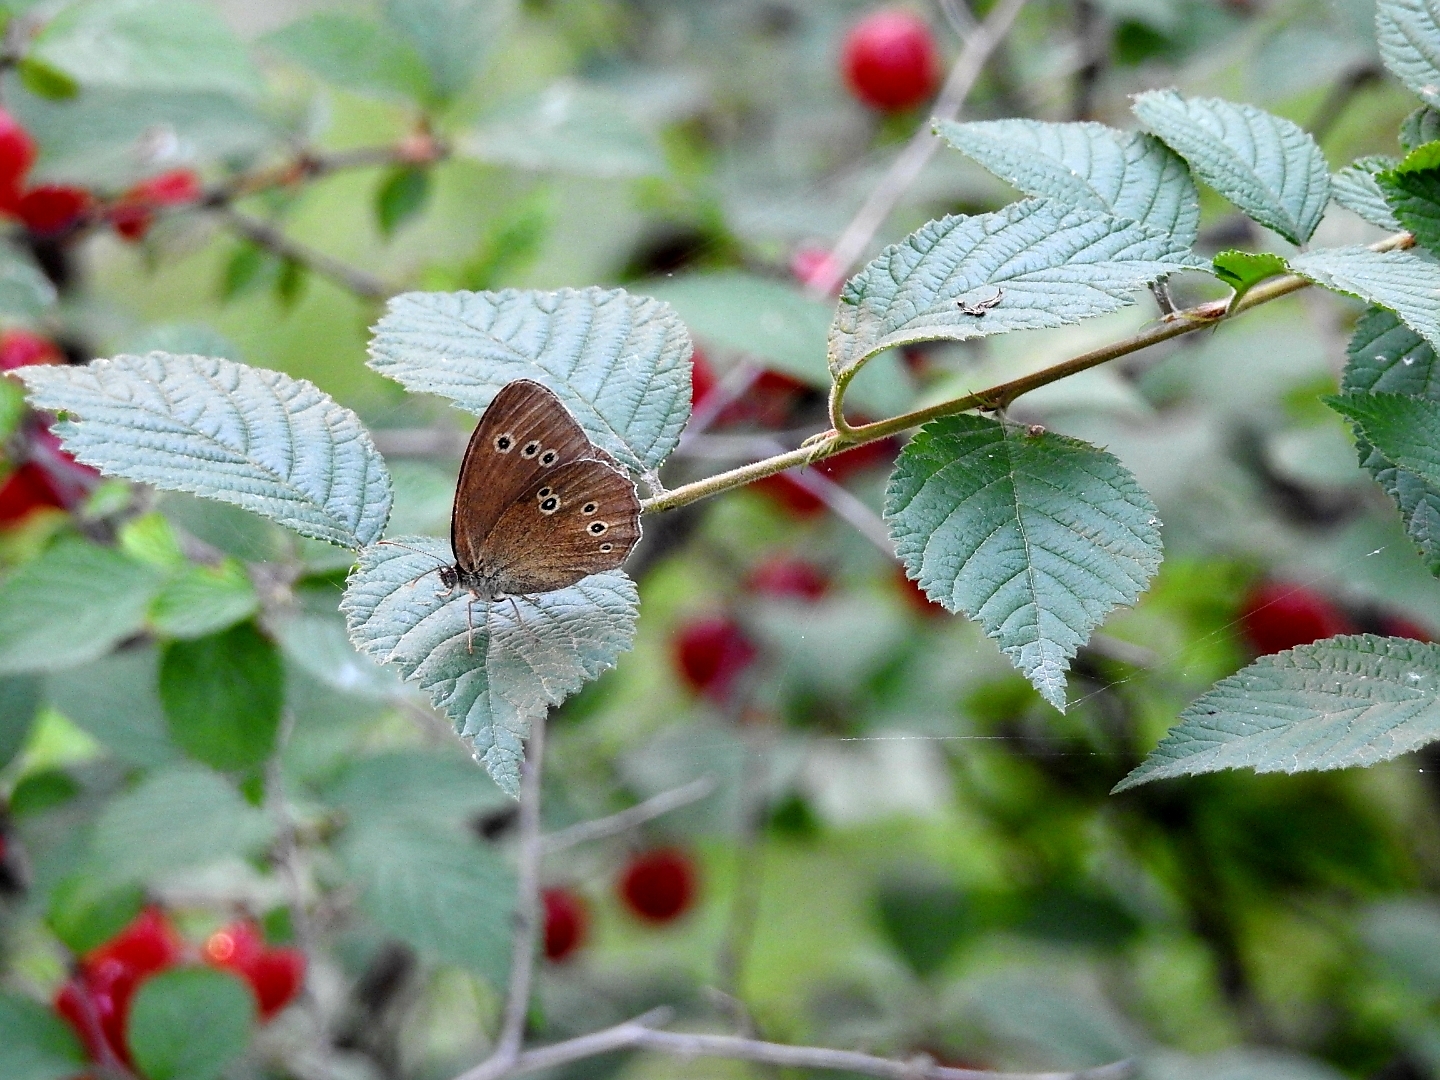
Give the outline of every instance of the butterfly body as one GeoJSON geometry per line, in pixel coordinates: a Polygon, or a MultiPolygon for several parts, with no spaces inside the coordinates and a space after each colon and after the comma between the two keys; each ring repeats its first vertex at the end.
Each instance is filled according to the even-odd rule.
{"type": "Polygon", "coordinates": [[[571,586],[588,575],[620,567],[640,537],[640,503],[633,481],[612,457],[594,445],[558,397],[541,383],[518,379],[503,386],[487,408],[470,439],[461,467],[452,514],[451,540],[456,562],[439,570],[441,582],[448,591],[463,587],[480,601],[547,592],[571,586]]]}

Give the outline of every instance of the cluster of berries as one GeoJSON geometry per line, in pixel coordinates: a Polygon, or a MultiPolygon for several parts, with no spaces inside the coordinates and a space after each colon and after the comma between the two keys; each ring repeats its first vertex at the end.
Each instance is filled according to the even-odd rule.
{"type": "MultiPolygon", "coordinates": [[[[693,858],[680,848],[664,847],[637,854],[628,861],[617,882],[617,893],[625,908],[640,921],[655,926],[673,922],[692,908],[698,892],[698,874],[693,858]]],[[[589,934],[589,908],[583,896],[572,888],[557,886],[543,890],[541,897],[544,911],[544,950],[546,958],[554,963],[570,959],[584,944],[589,934]]]]}
{"type": "Polygon", "coordinates": [[[31,184],[28,177],[37,157],[37,147],[32,137],[14,117],[0,109],[0,213],[20,222],[35,236],[44,238],[64,235],[97,216],[108,222],[126,241],[137,242],[148,233],[156,212],[165,207],[197,203],[204,195],[198,176],[190,169],[174,169],[146,179],[103,206],[89,190],[71,185],[49,183],[31,184]]]}
{"type": "Polygon", "coordinates": [[[161,909],[149,906],[126,928],[82,958],[74,975],[61,987],[54,1000],[54,1010],[76,1030],[93,1062],[119,1062],[134,1067],[127,1039],[128,1018],[135,993],[145,981],[165,971],[198,962],[235,973],[252,989],[261,1020],[269,1020],[294,999],[303,984],[306,967],[305,955],[297,949],[268,947],[258,926],[250,921],[238,921],[211,934],[197,951],[182,938],[161,909]]]}

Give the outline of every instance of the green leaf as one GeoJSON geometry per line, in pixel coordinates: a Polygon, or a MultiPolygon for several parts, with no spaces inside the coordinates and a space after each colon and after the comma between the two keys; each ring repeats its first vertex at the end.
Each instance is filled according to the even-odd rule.
{"type": "Polygon", "coordinates": [[[1430,0],[1378,0],[1376,11],[1376,31],[1381,57],[1386,67],[1406,86],[1428,105],[1440,105],[1440,14],[1430,0]]]}
{"type": "Polygon", "coordinates": [[[1374,392],[1363,394],[1348,394],[1326,397],[1326,403],[1353,423],[1369,444],[1400,468],[1412,473],[1431,486],[1440,487],[1440,401],[1397,393],[1374,392]]]}
{"type": "Polygon", "coordinates": [[[1112,455],[1077,440],[964,414],[927,424],[903,451],[887,489],[885,515],[906,570],[932,600],[975,619],[1052,705],[1064,712],[1068,661],[1113,608],[1134,603],[1162,561],[1157,509],[1127,470],[1112,455]]]}
{"type": "Polygon", "coordinates": [[[496,293],[409,293],[393,298],[370,343],[370,366],[413,391],[442,394],[470,412],[480,414],[500,387],[515,379],[530,378],[545,384],[561,398],[593,441],[630,468],[640,471],[656,468],[674,448],[689,415],[691,341],[684,325],[668,305],[619,290],[586,289],[551,292],[507,290],[496,293]]]}
{"type": "Polygon", "coordinates": [[[404,750],[368,756],[352,763],[328,798],[357,825],[382,825],[403,819],[462,826],[484,811],[514,805],[476,765],[461,752],[445,753],[404,750]]]}
{"type": "Polygon", "coordinates": [[[13,993],[0,993],[0,1031],[5,1034],[0,1040],[0,1075],[9,1080],[68,1080],[84,1069],[87,1057],[79,1040],[70,1027],[51,1008],[13,993]]]}
{"type": "Polygon", "coordinates": [[[152,770],[138,786],[115,797],[100,814],[93,833],[85,870],[107,885],[150,882],[174,872],[250,854],[269,842],[274,828],[263,812],[248,804],[236,789],[213,771],[198,766],[184,765],[152,770]]]}
{"type": "Polygon", "coordinates": [[[30,47],[30,56],[86,88],[96,87],[154,91],[215,92],[244,97],[257,96],[261,84],[244,47],[213,7],[184,0],[84,0],[66,7],[47,23],[30,47]]]}
{"type": "Polygon", "coordinates": [[[162,573],[112,550],[74,536],[62,537],[37,558],[21,566],[0,582],[0,674],[67,669],[98,658],[144,627],[147,610],[164,582],[162,573]]]}
{"type": "Polygon", "coordinates": [[[150,609],[150,622],[160,634],[179,638],[199,638],[219,631],[251,616],[260,608],[259,596],[241,564],[231,558],[213,566],[192,566],[166,583],[150,609]]]}
{"type": "Polygon", "coordinates": [[[417,682],[455,723],[458,734],[471,741],[495,781],[510,794],[518,792],[519,768],[529,722],[605,671],[632,645],[638,604],[634,583],[619,570],[593,575],[568,588],[515,599],[520,623],[509,600],[473,604],[473,635],[467,633],[472,597],[463,589],[448,597],[436,595],[435,576],[419,578],[454,559],[446,544],[426,537],[403,537],[396,541],[408,546],[375,545],[364,550],[341,603],[355,647],[382,662],[394,664],[406,679],[417,682]]]}
{"type": "Polygon", "coordinates": [[[227,1066],[247,1050],[255,1022],[256,1001],[250,989],[234,974],[209,967],[189,967],[166,971],[142,982],[131,1005],[126,1038],[136,1063],[146,1080],[215,1080],[227,1066]]]}
{"type": "Polygon", "coordinates": [[[1367,634],[1332,638],[1263,657],[1236,674],[1220,681],[1183,711],[1177,724],[1146,760],[1115,787],[1116,792],[1157,779],[1237,768],[1290,773],[1368,765],[1391,759],[1440,738],[1440,646],[1404,638],[1385,638],[1367,634]]]}
{"type": "Polygon", "coordinates": [[[1388,972],[1396,976],[1414,992],[1432,1000],[1440,998],[1440,909],[1431,899],[1393,899],[1372,905],[1362,915],[1359,926],[1360,936],[1366,946],[1382,963],[1388,972]]]}
{"type": "Polygon", "coordinates": [[[513,0],[386,0],[382,10],[389,23],[405,37],[428,68],[435,96],[442,102],[450,100],[466,90],[501,37],[512,12],[513,0]]]}
{"type": "Polygon", "coordinates": [[[1432,253],[1440,249],[1440,141],[1419,147],[1412,151],[1394,168],[1377,174],[1374,180],[1401,226],[1413,233],[1418,243],[1432,253]]]}
{"type": "Polygon", "coordinates": [[[95,361],[83,367],[29,367],[19,371],[37,408],[66,412],[73,418],[54,427],[69,451],[105,473],[228,502],[263,515],[303,535],[347,547],[359,547],[381,536],[391,503],[389,474],[358,418],[307,381],[218,358],[154,353],[95,361]]]}
{"type": "Polygon", "coordinates": [[[277,260],[264,249],[252,243],[246,242],[238,246],[225,264],[219,288],[219,297],[222,302],[227,302],[245,294],[264,283],[267,276],[266,271],[272,276],[278,266],[277,260]]]}
{"type": "Polygon", "coordinates": [[[43,684],[40,679],[29,675],[0,676],[0,769],[8,764],[24,745],[43,698],[43,684]]]}
{"type": "Polygon", "coordinates": [[[1029,197],[1051,197],[1071,206],[1134,220],[1158,232],[1170,234],[1181,246],[1193,246],[1198,228],[1199,198],[1185,162],[1159,140],[1145,133],[1120,131],[1095,122],[1050,123],[1026,119],[964,123],[941,121],[935,130],[957,149],[1029,197]]]}
{"type": "Polygon", "coordinates": [[[0,316],[19,321],[32,322],[41,318],[56,304],[57,294],[54,286],[39,268],[31,256],[10,243],[0,243],[0,316]]]}
{"type": "Polygon", "coordinates": [[[168,737],[158,693],[158,653],[154,647],[124,649],[89,664],[52,675],[47,680],[46,689],[50,704],[128,764],[147,767],[177,762],[181,756],[168,737]]]}
{"type": "Polygon", "coordinates": [[[1194,173],[1251,218],[1299,245],[1309,240],[1321,218],[1329,199],[1329,175],[1326,161],[1314,139],[1295,124],[1254,107],[1212,98],[1186,98],[1172,90],[1157,90],[1138,95],[1132,108],[1143,124],[1186,159],[1194,173]]]}
{"type": "Polygon", "coordinates": [[[381,184],[376,196],[376,210],[377,220],[382,234],[388,237],[403,224],[423,212],[430,198],[430,173],[428,168],[413,166],[403,166],[390,171],[381,184]]]}
{"type": "Polygon", "coordinates": [[[951,216],[929,223],[897,245],[889,246],[844,286],[830,334],[829,357],[832,373],[839,375],[886,348],[926,340],[965,340],[1018,330],[1064,326],[1130,305],[1134,291],[1179,269],[1205,266],[1171,237],[1105,213],[1070,208],[1055,200],[1033,199],[1013,204],[995,213],[969,217],[951,216]],[[998,296],[1001,301],[978,316],[964,309],[998,296]]]}
{"type": "Polygon", "coordinates": [[[306,16],[262,38],[260,43],[304,67],[326,82],[358,93],[419,102],[427,100],[431,94],[430,77],[424,61],[407,42],[375,21],[336,10],[306,16]]]}
{"type": "Polygon", "coordinates": [[[533,96],[506,106],[483,119],[478,126],[457,141],[457,149],[466,156],[488,163],[602,178],[626,178],[664,175],[667,166],[658,138],[633,116],[624,97],[566,79],[533,96]]]}
{"type": "Polygon", "coordinates": [[[1374,155],[1360,158],[1336,172],[1331,179],[1331,196],[1334,201],[1350,210],[1368,222],[1384,229],[1399,231],[1401,227],[1376,179],[1376,175],[1397,165],[1395,158],[1374,155]]]}
{"type": "Polygon", "coordinates": [[[1272,253],[1253,253],[1231,249],[1217,254],[1213,261],[1214,270],[1217,277],[1235,290],[1231,303],[1232,307],[1251,287],[1268,278],[1288,273],[1289,268],[1284,259],[1272,253]]]}
{"type": "Polygon", "coordinates": [[[1440,307],[1434,300],[1440,293],[1440,265],[1405,251],[1377,252],[1361,246],[1317,250],[1292,257],[1289,262],[1293,271],[1327,288],[1356,296],[1369,303],[1391,309],[1408,326],[1432,345],[1440,344],[1440,307]]]}
{"type": "Polygon", "coordinates": [[[513,873],[500,854],[454,826],[408,818],[392,821],[372,817],[349,828],[341,852],[350,874],[360,887],[360,906],[380,927],[436,962],[461,965],[489,980],[494,986],[503,986],[508,968],[515,885],[513,873]]]}
{"type": "Polygon", "coordinates": [[[1402,122],[1399,133],[1399,140],[1402,146],[1407,152],[1426,143],[1440,139],[1440,112],[1427,106],[1421,106],[1408,115],[1402,122]]]}
{"type": "Polygon", "coordinates": [[[54,101],[64,101],[76,97],[80,90],[79,84],[68,75],[33,56],[27,56],[20,61],[17,71],[24,88],[37,96],[54,101]]]}
{"type": "Polygon", "coordinates": [[[274,749],[284,698],[283,668],[276,647],[248,621],[214,635],[192,641],[175,642],[165,649],[161,663],[159,688],[169,729],[176,743],[196,759],[219,770],[237,771],[261,764],[274,749]]]}
{"type": "Polygon", "coordinates": [[[81,955],[105,943],[127,926],[141,910],[145,901],[145,890],[135,883],[115,887],[83,873],[75,873],[64,879],[52,890],[45,922],[62,943],[74,953],[81,955]]]}
{"type": "Polygon", "coordinates": [[[349,639],[344,622],[332,605],[326,614],[296,611],[271,614],[266,625],[273,634],[289,662],[308,673],[333,690],[352,696],[384,701],[392,700],[402,688],[394,670],[380,666],[370,657],[359,653],[349,639]]]}
{"type": "MultiPolygon", "coordinates": [[[[832,381],[825,357],[833,304],[814,298],[792,284],[739,271],[729,270],[648,280],[641,285],[646,293],[673,306],[694,335],[715,348],[734,350],[775,371],[782,372],[824,393],[832,381]]],[[[914,388],[896,359],[893,363],[880,358],[865,367],[850,386],[845,401],[871,416],[889,415],[906,410],[914,399],[914,388]]]]}

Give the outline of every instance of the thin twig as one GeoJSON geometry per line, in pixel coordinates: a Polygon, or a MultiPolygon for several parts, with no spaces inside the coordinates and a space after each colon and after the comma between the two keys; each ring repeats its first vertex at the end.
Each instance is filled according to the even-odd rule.
{"type": "Polygon", "coordinates": [[[522,1044],[529,1002],[539,924],[539,876],[542,845],[540,826],[541,779],[543,764],[546,714],[542,712],[531,718],[522,775],[519,824],[519,853],[511,964],[507,1000],[500,1033],[493,1056],[500,1061],[514,1062],[522,1044]]]}
{"type": "Polygon", "coordinates": [[[274,225],[225,206],[218,209],[217,213],[228,227],[253,243],[334,281],[346,289],[366,299],[383,300],[398,293],[400,289],[367,272],[351,266],[325,253],[313,249],[290,238],[274,225]]]}
{"type": "Polygon", "coordinates": [[[932,115],[914,134],[834,245],[823,273],[817,273],[808,286],[812,295],[828,298],[863,254],[900,199],[918,177],[940,144],[932,129],[933,122],[954,119],[977,80],[987,60],[1009,30],[1026,0],[1000,0],[977,30],[968,36],[933,107],[932,115]]]}
{"type": "Polygon", "coordinates": [[[627,809],[605,817],[576,824],[544,837],[541,842],[542,855],[551,855],[567,850],[577,845],[626,832],[663,815],[703,799],[715,790],[717,783],[713,776],[703,776],[680,787],[664,792],[627,809]]]}
{"type": "Polygon", "coordinates": [[[939,0],[939,6],[953,29],[962,42],[968,41],[979,29],[979,24],[967,4],[962,0],[939,0]]]}

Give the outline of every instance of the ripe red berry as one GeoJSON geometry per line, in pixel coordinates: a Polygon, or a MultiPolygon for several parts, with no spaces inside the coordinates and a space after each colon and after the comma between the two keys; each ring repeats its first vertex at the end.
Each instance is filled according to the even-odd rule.
{"type": "Polygon", "coordinates": [[[676,660],[681,675],[692,689],[714,700],[722,701],[728,697],[736,682],[757,656],[757,651],[737,623],[728,617],[720,616],[700,620],[682,627],[676,642],[676,660]]]}
{"type": "Polygon", "coordinates": [[[249,921],[239,921],[211,934],[202,947],[202,958],[213,966],[234,972],[249,984],[256,997],[261,1019],[268,1020],[286,1006],[298,993],[303,984],[306,967],[306,956],[297,949],[267,947],[259,926],[249,921]]]}
{"type": "Polygon", "coordinates": [[[37,155],[36,144],[29,134],[8,112],[0,108],[0,187],[18,188],[34,162],[37,155]]]}
{"type": "Polygon", "coordinates": [[[745,588],[752,593],[773,598],[795,598],[810,601],[817,601],[827,592],[830,584],[829,577],[812,564],[803,560],[782,556],[768,559],[752,570],[745,580],[745,588]]]}
{"type": "Polygon", "coordinates": [[[12,525],[24,519],[33,511],[44,508],[64,509],[65,505],[45,470],[34,464],[28,462],[19,466],[0,486],[0,527],[12,525]]]}
{"type": "Polygon", "coordinates": [[[92,196],[86,190],[66,185],[42,185],[25,191],[20,199],[17,213],[20,219],[32,233],[41,236],[53,236],[66,232],[80,223],[89,211],[93,202],[92,196]]]}
{"type": "Polygon", "coordinates": [[[692,355],[692,411],[698,408],[708,395],[714,390],[719,380],[706,355],[697,346],[692,355]]]}
{"type": "Polygon", "coordinates": [[[195,203],[203,196],[203,189],[196,173],[189,169],[175,169],[150,178],[132,187],[109,210],[107,216],[115,230],[122,238],[134,242],[143,239],[153,223],[154,212],[157,208],[195,203]]]}
{"type": "Polygon", "coordinates": [[[922,103],[932,96],[940,82],[940,62],[937,47],[929,26],[921,17],[904,8],[884,8],[864,17],[851,29],[842,46],[842,66],[847,84],[860,101],[880,111],[890,112],[906,110],[922,103]]]}
{"type": "Polygon", "coordinates": [[[589,922],[588,908],[582,896],[567,888],[557,887],[544,890],[541,896],[544,914],[544,950],[546,958],[554,963],[566,960],[582,947],[587,937],[589,922]]]}
{"type": "Polygon", "coordinates": [[[643,920],[657,924],[672,921],[687,912],[694,902],[698,885],[696,868],[690,856],[677,848],[662,848],[640,854],[631,859],[623,872],[618,885],[620,897],[632,913],[643,920]]]}
{"type": "Polygon", "coordinates": [[[7,371],[26,366],[40,364],[63,364],[66,358],[59,348],[48,338],[22,329],[11,329],[0,334],[0,370],[7,371]]]}
{"type": "Polygon", "coordinates": [[[1242,601],[1240,619],[1246,637],[1255,652],[1262,655],[1273,653],[1336,635],[1355,632],[1353,623],[1329,598],[1306,586],[1275,582],[1263,582],[1252,588],[1242,601]]]}

